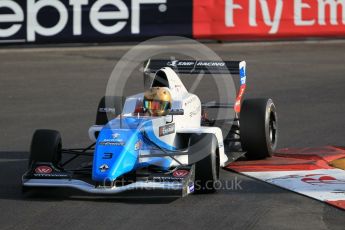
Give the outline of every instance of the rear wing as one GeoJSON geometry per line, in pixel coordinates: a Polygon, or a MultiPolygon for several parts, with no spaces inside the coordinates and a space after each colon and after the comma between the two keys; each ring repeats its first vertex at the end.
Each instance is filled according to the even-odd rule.
{"type": "Polygon", "coordinates": [[[241,68],[245,73],[245,68],[246,64],[245,61],[212,61],[190,60],[153,60],[149,59],[144,65],[144,72],[149,73],[154,73],[160,69],[164,67],[169,67],[173,69],[177,72],[183,74],[197,74],[201,73],[208,74],[241,74],[241,68]]]}
{"type": "Polygon", "coordinates": [[[239,113],[241,106],[241,101],[246,88],[246,61],[222,61],[188,60],[154,60],[150,59],[144,63],[144,74],[148,74],[156,72],[162,68],[166,67],[170,67],[178,73],[183,74],[231,74],[240,76],[240,88],[237,94],[236,101],[234,107],[235,112],[239,113]]]}

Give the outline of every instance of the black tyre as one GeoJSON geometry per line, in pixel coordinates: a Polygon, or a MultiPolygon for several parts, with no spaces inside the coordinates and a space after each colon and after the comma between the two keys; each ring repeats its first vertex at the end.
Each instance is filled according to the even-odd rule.
{"type": "Polygon", "coordinates": [[[209,193],[213,193],[216,192],[216,188],[215,184],[219,179],[219,173],[220,167],[219,154],[217,150],[217,146],[215,138],[212,140],[215,142],[214,147],[208,156],[201,160],[196,163],[195,164],[195,192],[201,194],[209,193]]]}
{"type": "Polygon", "coordinates": [[[263,159],[271,156],[275,150],[277,146],[278,136],[278,123],[275,105],[271,99],[248,99],[244,100],[241,108],[240,119],[240,133],[241,143],[243,150],[247,152],[245,156],[249,159],[263,159]]]}
{"type": "Polygon", "coordinates": [[[45,162],[52,163],[53,165],[58,167],[61,161],[61,155],[62,157],[61,151],[62,145],[61,136],[59,132],[54,130],[36,130],[33,136],[31,144],[29,162],[29,169],[33,163],[38,162],[45,162]]]}
{"type": "Polygon", "coordinates": [[[104,97],[106,96],[102,97],[98,105],[95,124],[98,125],[105,125],[107,124],[109,120],[113,119],[122,112],[122,108],[124,101],[124,97],[104,97]],[[106,105],[106,100],[110,100],[107,102],[111,105],[106,105]]]}

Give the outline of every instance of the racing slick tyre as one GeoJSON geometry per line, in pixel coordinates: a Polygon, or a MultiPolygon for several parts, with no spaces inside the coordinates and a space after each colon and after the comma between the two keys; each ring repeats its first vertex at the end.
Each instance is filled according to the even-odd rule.
{"type": "Polygon", "coordinates": [[[109,120],[113,119],[122,112],[122,106],[124,101],[124,97],[117,97],[119,96],[109,97],[103,96],[100,101],[98,105],[95,124],[98,125],[105,125],[107,124],[109,120]],[[109,101],[111,105],[111,107],[106,107],[106,98],[110,100],[109,101]]]}
{"type": "Polygon", "coordinates": [[[212,149],[206,149],[203,151],[208,151],[209,153],[206,157],[199,161],[195,163],[195,193],[199,194],[203,194],[212,193],[216,192],[216,182],[218,181],[219,177],[220,163],[218,150],[217,145],[217,139],[212,136],[212,149]]]}
{"type": "Polygon", "coordinates": [[[263,159],[271,156],[275,150],[277,145],[278,135],[278,130],[276,109],[274,104],[271,99],[263,99],[248,99],[244,100],[241,108],[240,117],[240,136],[242,148],[246,153],[246,157],[249,159],[263,159]]]}
{"type": "Polygon", "coordinates": [[[33,163],[38,162],[47,162],[51,163],[55,166],[59,166],[62,156],[61,151],[62,145],[61,136],[59,132],[54,130],[47,130],[41,129],[43,130],[36,130],[33,136],[31,144],[29,162],[29,169],[33,163]]]}

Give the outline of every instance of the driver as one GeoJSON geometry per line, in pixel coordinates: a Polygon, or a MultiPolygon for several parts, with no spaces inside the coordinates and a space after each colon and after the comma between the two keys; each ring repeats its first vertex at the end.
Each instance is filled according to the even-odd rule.
{"type": "Polygon", "coordinates": [[[143,106],[146,113],[146,111],[152,116],[163,116],[168,115],[171,109],[172,103],[171,95],[168,87],[152,87],[152,88],[145,92],[144,95],[143,106]]]}

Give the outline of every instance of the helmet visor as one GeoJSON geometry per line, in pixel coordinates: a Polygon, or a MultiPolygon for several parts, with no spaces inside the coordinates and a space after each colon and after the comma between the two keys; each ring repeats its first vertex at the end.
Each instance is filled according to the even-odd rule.
{"type": "Polygon", "coordinates": [[[156,111],[165,111],[171,109],[170,102],[166,101],[152,100],[145,100],[144,102],[144,106],[147,110],[156,111]]]}

